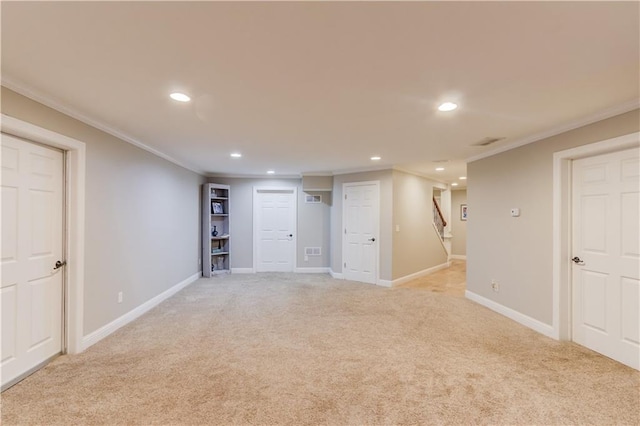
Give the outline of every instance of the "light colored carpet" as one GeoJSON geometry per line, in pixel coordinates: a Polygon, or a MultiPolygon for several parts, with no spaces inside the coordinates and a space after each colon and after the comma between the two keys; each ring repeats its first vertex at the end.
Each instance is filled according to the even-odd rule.
{"type": "Polygon", "coordinates": [[[301,424],[353,425],[384,424],[639,424],[640,373],[572,343],[553,341],[465,299],[431,292],[408,289],[390,289],[332,279],[323,275],[259,274],[226,276],[199,280],[154,310],[77,356],[64,356],[2,394],[2,424],[28,424],[127,424],[131,425],[174,424],[260,425],[301,424]]]}

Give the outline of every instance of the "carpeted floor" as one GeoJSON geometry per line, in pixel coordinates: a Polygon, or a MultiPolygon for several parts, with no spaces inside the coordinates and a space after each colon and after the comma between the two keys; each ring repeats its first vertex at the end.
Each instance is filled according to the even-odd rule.
{"type": "Polygon", "coordinates": [[[554,341],[465,299],[439,293],[409,289],[390,289],[332,279],[326,275],[259,274],[226,276],[199,280],[154,310],[77,356],[63,356],[2,394],[2,424],[74,425],[89,424],[169,425],[191,424],[242,425],[318,424],[336,425],[413,424],[640,424],[640,373],[572,343],[554,341]]]}

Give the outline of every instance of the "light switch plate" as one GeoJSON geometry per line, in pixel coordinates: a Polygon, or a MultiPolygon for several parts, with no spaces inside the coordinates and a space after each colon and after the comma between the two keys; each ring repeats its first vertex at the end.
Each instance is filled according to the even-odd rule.
{"type": "Polygon", "coordinates": [[[512,208],[510,212],[512,217],[519,217],[520,215],[520,209],[518,208],[512,208]]]}

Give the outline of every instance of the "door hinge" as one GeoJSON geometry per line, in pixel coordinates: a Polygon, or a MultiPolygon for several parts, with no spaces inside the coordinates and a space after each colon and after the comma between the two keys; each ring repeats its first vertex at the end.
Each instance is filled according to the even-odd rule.
{"type": "Polygon", "coordinates": [[[345,235],[347,234],[347,230],[346,227],[344,231],[345,235]]]}
{"type": "Polygon", "coordinates": [[[347,195],[346,193],[344,199],[347,200],[347,195]]]}
{"type": "Polygon", "coordinates": [[[346,268],[346,264],[347,266],[346,261],[344,264],[344,268],[346,268]]]}

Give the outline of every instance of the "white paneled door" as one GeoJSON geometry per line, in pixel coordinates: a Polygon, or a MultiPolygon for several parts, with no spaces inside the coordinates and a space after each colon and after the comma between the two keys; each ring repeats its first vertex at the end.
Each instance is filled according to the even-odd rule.
{"type": "Polygon", "coordinates": [[[572,208],[573,234],[572,331],[574,341],[636,369],[640,369],[640,274],[639,149],[636,148],[573,161],[573,193],[572,208]]]}
{"type": "Polygon", "coordinates": [[[344,223],[343,263],[344,279],[377,284],[378,239],[379,219],[379,183],[350,183],[344,185],[343,223],[344,223]]]}
{"type": "Polygon", "coordinates": [[[63,156],[62,152],[2,134],[1,152],[2,230],[0,307],[1,305],[1,379],[3,388],[42,364],[62,351],[63,297],[63,276],[61,268],[54,270],[56,262],[62,259],[63,249],[63,156]]]}
{"type": "Polygon", "coordinates": [[[282,190],[263,190],[257,189],[254,194],[254,210],[256,238],[256,272],[293,272],[294,268],[296,221],[296,191],[290,189],[282,190]]]}

